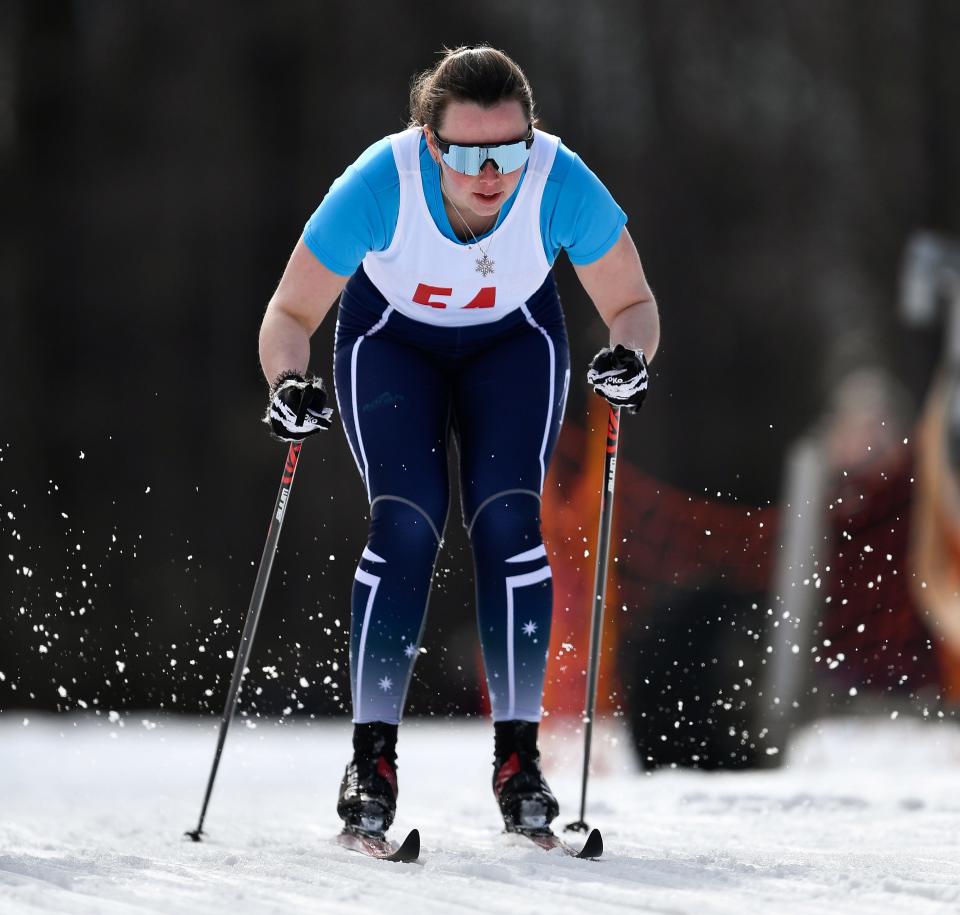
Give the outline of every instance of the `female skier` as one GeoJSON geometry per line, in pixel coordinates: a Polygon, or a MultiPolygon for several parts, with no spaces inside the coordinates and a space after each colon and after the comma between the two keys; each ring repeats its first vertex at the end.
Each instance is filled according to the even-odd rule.
{"type": "Polygon", "coordinates": [[[622,211],[595,175],[557,138],[537,129],[531,86],[517,64],[501,51],[483,46],[449,50],[411,85],[410,128],[374,143],[343,173],[309,219],[266,311],[260,333],[260,362],[271,389],[266,421],[282,440],[299,440],[332,424],[322,382],[307,372],[311,337],[339,294],[334,366],[337,405],[370,502],[370,530],[353,585],[350,653],[354,732],[352,758],[345,771],[337,808],[347,830],[381,836],[394,819],[397,792],[396,739],[412,669],[420,647],[433,569],[448,511],[447,447],[451,435],[458,441],[464,522],[474,553],[478,623],[495,732],[493,789],[508,831],[542,831],[558,813],[558,804],[540,771],[537,741],[552,609],[551,571],[541,536],[539,511],[542,488],[563,415],[570,372],[565,326],[551,267],[562,248],[609,330],[611,344],[594,358],[587,379],[606,400],[635,411],[647,393],[647,367],[659,340],[658,314],[622,211]]]}

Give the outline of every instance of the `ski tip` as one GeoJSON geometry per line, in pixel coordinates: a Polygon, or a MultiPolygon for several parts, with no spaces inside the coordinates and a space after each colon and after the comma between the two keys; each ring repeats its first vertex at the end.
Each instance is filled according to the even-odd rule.
{"type": "Polygon", "coordinates": [[[335,839],[338,844],[350,850],[381,860],[409,863],[417,860],[420,852],[420,836],[418,830],[413,829],[399,846],[394,841],[388,841],[383,834],[371,834],[345,828],[335,839]]]}
{"type": "Polygon", "coordinates": [[[604,849],[602,835],[598,829],[593,829],[588,836],[584,845],[577,855],[578,858],[585,859],[595,859],[601,857],[604,849]]]}
{"type": "Polygon", "coordinates": [[[420,834],[418,829],[414,828],[408,834],[397,850],[389,856],[388,860],[405,863],[410,863],[414,862],[419,858],[420,848],[420,834]]]}

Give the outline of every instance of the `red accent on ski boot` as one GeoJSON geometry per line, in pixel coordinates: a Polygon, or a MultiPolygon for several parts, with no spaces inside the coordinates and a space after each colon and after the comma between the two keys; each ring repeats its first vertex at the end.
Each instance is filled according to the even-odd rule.
{"type": "Polygon", "coordinates": [[[507,782],[520,771],[520,764],[518,755],[515,751],[494,773],[494,792],[499,800],[501,794],[507,782]]]}
{"type": "Polygon", "coordinates": [[[549,824],[559,813],[559,805],[540,769],[540,759],[537,743],[538,723],[523,721],[495,722],[496,742],[493,781],[493,790],[508,831],[535,832],[549,831],[549,824]]]}
{"type": "Polygon", "coordinates": [[[353,758],[346,768],[341,784],[337,807],[338,814],[344,821],[346,828],[359,833],[382,837],[394,820],[398,790],[395,761],[396,725],[375,722],[355,725],[353,758]]]}

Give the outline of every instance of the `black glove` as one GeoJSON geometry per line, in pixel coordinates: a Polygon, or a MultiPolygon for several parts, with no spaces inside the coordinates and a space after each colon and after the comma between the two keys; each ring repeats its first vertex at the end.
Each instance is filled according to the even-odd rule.
{"type": "Polygon", "coordinates": [[[588,383],[592,385],[595,393],[603,397],[612,405],[627,408],[628,412],[635,413],[642,404],[646,396],[649,380],[646,360],[642,350],[634,350],[618,343],[612,350],[607,346],[595,355],[587,376],[588,383]]]}
{"type": "Polygon", "coordinates": [[[278,376],[271,390],[271,399],[263,421],[269,425],[273,436],[282,441],[301,441],[308,436],[322,429],[330,429],[333,409],[325,406],[327,397],[322,381],[319,377],[291,371],[278,376]]]}

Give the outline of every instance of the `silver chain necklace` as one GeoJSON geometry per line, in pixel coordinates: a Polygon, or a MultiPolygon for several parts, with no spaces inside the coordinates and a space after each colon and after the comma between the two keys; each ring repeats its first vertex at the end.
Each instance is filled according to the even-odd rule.
{"type": "MultiPolygon", "coordinates": [[[[482,256],[476,259],[476,272],[480,273],[483,278],[494,273],[495,262],[489,258],[488,253],[480,243],[477,237],[464,218],[456,205],[445,189],[443,183],[443,175],[441,169],[440,180],[441,192],[446,199],[451,205],[464,227],[470,234],[474,243],[480,251],[482,256]]],[[[468,251],[473,247],[468,243],[468,251]]]]}

